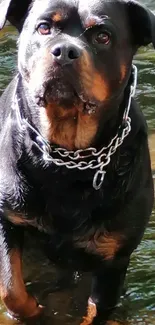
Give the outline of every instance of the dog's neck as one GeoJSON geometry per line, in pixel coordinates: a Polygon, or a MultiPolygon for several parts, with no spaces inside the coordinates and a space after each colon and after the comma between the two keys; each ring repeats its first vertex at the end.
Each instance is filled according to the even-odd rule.
{"type": "Polygon", "coordinates": [[[95,140],[95,144],[97,147],[106,146],[115,135],[122,124],[124,112],[128,104],[130,93],[130,83],[128,80],[128,83],[125,89],[116,100],[115,100],[111,103],[110,104],[106,111],[106,112],[107,113],[103,112],[103,117],[99,126],[98,133],[95,140]]]}
{"type": "MultiPolygon", "coordinates": [[[[97,148],[97,149],[108,144],[112,137],[114,137],[117,132],[119,126],[121,125],[125,108],[128,104],[130,88],[130,79],[124,91],[115,99],[107,105],[106,109],[104,108],[102,113],[100,117],[100,120],[97,127],[96,134],[92,142],[84,147],[70,148],[74,150],[79,149],[84,149],[90,146],[97,148]]],[[[19,85],[18,90],[18,97],[20,98],[19,109],[25,119],[27,119],[32,126],[37,129],[37,130],[46,140],[50,142],[48,138],[48,132],[50,123],[47,115],[46,108],[38,106],[30,95],[27,95],[27,91],[25,87],[19,85]],[[24,88],[24,93],[23,91],[24,88]]],[[[64,147],[66,149],[70,149],[62,143],[55,143],[54,141],[50,144],[56,144],[60,147],[64,147]]],[[[86,124],[86,129],[88,126],[86,124]]],[[[81,135],[84,136],[84,134],[81,135]]]]}
{"type": "MultiPolygon", "coordinates": [[[[21,130],[23,127],[28,135],[29,133],[30,143],[39,149],[39,161],[48,166],[53,166],[53,164],[57,166],[64,166],[69,169],[71,168],[75,168],[80,170],[93,169],[94,173],[93,180],[93,188],[99,190],[103,182],[106,171],[105,167],[111,162],[111,157],[116,151],[118,147],[122,144],[131,131],[131,118],[129,117],[129,113],[131,106],[131,101],[136,88],[137,74],[137,70],[134,66],[134,72],[131,76],[131,80],[126,87],[125,92],[121,94],[120,105],[115,105],[115,115],[113,112],[112,105],[108,111],[109,117],[106,121],[104,120],[104,124],[98,132],[98,139],[96,136],[96,142],[94,143],[94,147],[89,147],[75,151],[68,151],[68,148],[62,147],[57,148],[48,142],[41,134],[42,128],[40,116],[38,112],[39,108],[32,102],[26,100],[26,92],[20,92],[23,88],[19,81],[21,77],[17,76],[17,85],[14,97],[16,117],[21,125],[21,130]],[[115,137],[112,136],[116,129],[115,137]],[[25,109],[22,112],[21,107],[25,109]],[[106,144],[106,139],[109,140],[106,144]],[[33,104],[33,110],[31,109],[33,104]]],[[[29,152],[34,151],[30,148],[25,147],[26,152],[29,152]]]]}

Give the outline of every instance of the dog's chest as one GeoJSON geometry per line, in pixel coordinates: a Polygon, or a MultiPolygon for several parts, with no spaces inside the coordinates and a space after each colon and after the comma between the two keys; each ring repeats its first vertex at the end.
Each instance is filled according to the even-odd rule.
{"type": "Polygon", "coordinates": [[[87,265],[92,262],[92,255],[96,261],[99,256],[108,259],[112,257],[119,246],[119,235],[115,234],[115,229],[114,220],[116,215],[120,208],[120,203],[118,199],[114,199],[114,192],[109,184],[99,191],[94,190],[91,182],[74,181],[68,178],[56,177],[56,181],[50,178],[40,186],[30,186],[29,190],[25,196],[25,202],[24,207],[12,212],[8,214],[9,218],[13,223],[27,226],[30,225],[47,234],[48,243],[46,251],[51,260],[60,261],[64,264],[66,260],[78,265],[80,260],[84,266],[86,259],[88,260],[87,265]]]}
{"type": "Polygon", "coordinates": [[[50,232],[57,231],[63,234],[70,234],[73,232],[79,231],[85,227],[90,227],[94,222],[94,215],[99,215],[95,217],[99,219],[103,212],[103,201],[97,193],[93,194],[92,190],[79,188],[77,183],[75,187],[70,188],[67,184],[63,186],[59,186],[55,185],[48,188],[43,188],[39,191],[35,192],[31,192],[26,201],[27,210],[26,214],[27,214],[31,220],[35,217],[35,219],[38,224],[39,228],[43,226],[43,230],[50,232]]]}
{"type": "Polygon", "coordinates": [[[103,224],[105,224],[117,213],[120,208],[118,189],[114,188],[109,181],[108,178],[105,180],[104,185],[101,190],[95,191],[92,184],[92,177],[86,177],[89,175],[80,173],[69,173],[64,175],[63,173],[55,172],[55,173],[38,171],[34,167],[33,176],[33,180],[28,178],[29,187],[25,194],[23,207],[20,206],[17,212],[10,213],[10,217],[14,223],[28,224],[38,228],[40,230],[49,233],[57,232],[69,236],[73,233],[78,236],[82,234],[93,227],[99,227],[103,224]]]}

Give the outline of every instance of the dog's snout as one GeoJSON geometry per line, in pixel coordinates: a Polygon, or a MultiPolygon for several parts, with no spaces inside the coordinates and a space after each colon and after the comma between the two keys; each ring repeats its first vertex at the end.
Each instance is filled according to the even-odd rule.
{"type": "Polygon", "coordinates": [[[72,62],[80,57],[81,53],[80,48],[79,49],[76,45],[64,44],[58,44],[52,48],[52,54],[54,58],[58,63],[63,64],[68,64],[72,63],[72,62]]]}

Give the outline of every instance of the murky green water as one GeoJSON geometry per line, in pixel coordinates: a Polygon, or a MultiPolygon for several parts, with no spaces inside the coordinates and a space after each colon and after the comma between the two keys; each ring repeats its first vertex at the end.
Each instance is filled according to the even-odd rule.
{"type": "MultiPolygon", "coordinates": [[[[55,290],[58,273],[55,267],[48,262],[38,248],[38,244],[35,239],[27,239],[24,260],[24,270],[25,280],[30,291],[35,292],[39,297],[41,302],[46,305],[46,311],[44,317],[39,324],[49,325],[52,324],[57,325],[61,324],[68,325],[79,325],[81,317],[84,313],[86,305],[86,299],[89,293],[90,280],[89,275],[77,276],[74,282],[67,287],[61,286],[60,290],[55,290]]],[[[120,304],[119,308],[114,315],[122,324],[155,325],[155,212],[154,210],[149,226],[145,232],[145,236],[141,244],[133,255],[128,273],[126,284],[126,293],[120,304]]],[[[150,134],[150,145],[153,171],[155,168],[155,138],[154,134],[155,126],[155,52],[151,47],[146,49],[141,50],[135,59],[139,72],[137,98],[144,112],[148,122],[150,134]]],[[[0,94],[10,81],[16,69],[16,36],[15,31],[8,26],[5,30],[0,32],[0,94]]],[[[8,318],[4,307],[0,304],[0,325],[12,325],[17,323],[8,318]]],[[[142,2],[146,4],[155,11],[155,0],[145,1],[142,2]]],[[[64,280],[63,283],[68,283],[68,280],[64,280]]]]}

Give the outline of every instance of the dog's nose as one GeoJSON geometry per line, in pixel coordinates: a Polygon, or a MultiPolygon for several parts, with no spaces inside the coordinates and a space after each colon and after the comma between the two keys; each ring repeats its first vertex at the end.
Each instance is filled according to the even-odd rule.
{"type": "Polygon", "coordinates": [[[78,46],[72,45],[62,44],[58,44],[52,48],[52,54],[55,60],[59,63],[63,65],[64,64],[69,64],[73,63],[73,61],[79,58],[81,53],[80,48],[76,47],[78,46]]]}

